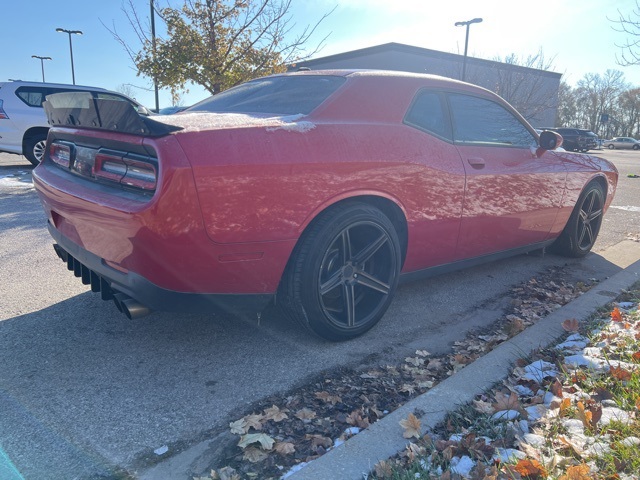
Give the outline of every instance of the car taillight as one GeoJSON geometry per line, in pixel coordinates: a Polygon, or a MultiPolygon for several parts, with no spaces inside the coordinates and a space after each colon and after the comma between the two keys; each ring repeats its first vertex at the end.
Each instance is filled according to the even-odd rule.
{"type": "Polygon", "coordinates": [[[0,100],[0,119],[9,119],[9,117],[6,113],[3,108],[3,100],[0,100]]]}
{"type": "Polygon", "coordinates": [[[94,167],[94,175],[99,179],[104,179],[124,185],[148,191],[155,189],[157,181],[157,173],[155,165],[146,162],[125,157],[102,153],[98,153],[95,158],[94,167]]]}
{"type": "Polygon", "coordinates": [[[69,168],[71,161],[72,152],[72,148],[70,145],[59,143],[54,142],[50,144],[49,151],[49,158],[54,162],[62,167],[69,168]]]}

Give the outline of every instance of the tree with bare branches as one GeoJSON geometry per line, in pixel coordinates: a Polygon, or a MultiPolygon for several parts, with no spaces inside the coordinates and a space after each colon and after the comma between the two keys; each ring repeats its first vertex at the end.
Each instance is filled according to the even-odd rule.
{"type": "Polygon", "coordinates": [[[331,12],[327,13],[316,24],[307,26],[293,36],[294,24],[290,15],[291,0],[184,0],[180,9],[170,5],[155,9],[166,24],[166,36],[153,39],[149,30],[134,7],[133,0],[129,0],[124,10],[130,25],[134,30],[140,43],[139,47],[132,46],[119,35],[114,27],[109,29],[113,36],[126,50],[140,75],[155,78],[159,87],[169,88],[174,98],[190,82],[201,86],[213,94],[253,78],[284,71],[287,64],[308,58],[319,50],[326,37],[310,52],[305,51],[305,46],[318,26],[331,12]]]}
{"type": "Polygon", "coordinates": [[[634,9],[629,13],[624,13],[618,10],[618,19],[610,20],[616,24],[614,30],[626,34],[627,38],[624,43],[615,45],[621,48],[621,56],[616,58],[618,64],[622,66],[640,65],[640,3],[636,0],[634,9]]]}

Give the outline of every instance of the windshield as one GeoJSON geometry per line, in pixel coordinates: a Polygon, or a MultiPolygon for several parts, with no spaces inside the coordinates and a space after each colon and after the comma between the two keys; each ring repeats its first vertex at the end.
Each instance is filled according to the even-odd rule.
{"type": "Polygon", "coordinates": [[[318,106],[345,81],[345,77],[311,75],[306,76],[291,76],[269,77],[248,82],[237,86],[218,94],[195,105],[186,111],[228,112],[235,113],[259,113],[283,115],[308,114],[318,106]]]}

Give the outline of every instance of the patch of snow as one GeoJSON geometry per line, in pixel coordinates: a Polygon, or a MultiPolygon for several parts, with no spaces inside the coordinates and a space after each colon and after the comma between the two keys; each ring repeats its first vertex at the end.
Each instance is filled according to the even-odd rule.
{"type": "Polygon", "coordinates": [[[289,477],[301,469],[309,463],[307,462],[302,462],[302,463],[294,465],[291,469],[284,474],[281,478],[283,480],[289,477]]]}
{"type": "Polygon", "coordinates": [[[545,416],[548,410],[544,405],[535,405],[526,408],[527,415],[530,421],[535,421],[545,416]]]}
{"type": "Polygon", "coordinates": [[[631,447],[636,445],[640,445],[640,438],[636,437],[628,437],[624,439],[620,442],[623,446],[631,447]]]}
{"type": "Polygon", "coordinates": [[[154,453],[159,456],[164,454],[168,452],[169,449],[168,446],[164,445],[164,446],[158,448],[154,450],[154,453]]]}
{"type": "Polygon", "coordinates": [[[519,450],[513,449],[497,448],[495,453],[492,458],[497,461],[503,463],[507,463],[516,460],[524,459],[528,456],[523,452],[519,450]]]}
{"type": "Polygon", "coordinates": [[[635,307],[637,305],[633,302],[619,302],[618,305],[619,308],[626,309],[630,309],[635,307]]]}
{"type": "Polygon", "coordinates": [[[640,212],[640,207],[636,206],[617,206],[611,205],[611,208],[619,209],[621,210],[635,212],[640,212]]]}
{"type": "Polygon", "coordinates": [[[540,448],[544,446],[545,442],[545,437],[541,435],[533,434],[525,434],[523,437],[523,441],[529,445],[534,446],[532,447],[540,448]]]}
{"type": "Polygon", "coordinates": [[[521,413],[516,410],[502,410],[504,411],[499,411],[492,415],[492,419],[497,420],[513,420],[519,417],[521,413]]]}
{"type": "Polygon", "coordinates": [[[451,459],[451,465],[450,467],[451,473],[456,473],[464,477],[469,477],[471,470],[476,466],[476,462],[466,455],[461,457],[455,457],[451,459]]]}
{"type": "Polygon", "coordinates": [[[598,358],[592,357],[582,354],[576,354],[564,358],[564,363],[567,365],[573,366],[575,367],[584,366],[591,370],[596,371],[602,371],[604,367],[604,361],[598,358]]]}
{"type": "Polygon", "coordinates": [[[301,114],[282,116],[274,116],[268,117],[256,115],[233,113],[192,112],[176,115],[154,116],[153,119],[162,123],[183,128],[182,132],[194,132],[218,129],[235,129],[255,127],[264,127],[269,131],[281,129],[294,132],[304,133],[316,127],[314,123],[306,121],[298,121],[305,116],[301,114]]]}
{"type": "Polygon", "coordinates": [[[616,421],[625,424],[629,424],[633,421],[631,415],[626,411],[616,407],[604,407],[602,410],[602,415],[599,423],[603,426],[608,424],[613,421],[616,421]]]}
{"type": "Polygon", "coordinates": [[[12,176],[7,176],[3,177],[0,177],[0,187],[16,188],[27,189],[33,189],[34,187],[33,183],[29,182],[24,182],[19,180],[12,176]]]}
{"type": "Polygon", "coordinates": [[[514,387],[513,387],[516,392],[519,396],[534,396],[534,392],[529,388],[525,386],[519,384],[514,387]]]}
{"type": "Polygon", "coordinates": [[[345,432],[346,433],[350,435],[354,435],[358,434],[361,430],[359,427],[350,427],[346,429],[345,432]]]}
{"type": "Polygon", "coordinates": [[[524,368],[525,375],[522,377],[526,379],[535,381],[539,383],[542,383],[545,377],[550,377],[557,376],[558,372],[553,364],[540,360],[532,363],[524,368]]]}
{"type": "Polygon", "coordinates": [[[562,400],[561,398],[556,396],[551,392],[546,392],[543,398],[543,402],[546,407],[551,408],[553,404],[556,408],[558,408],[562,400]]]}

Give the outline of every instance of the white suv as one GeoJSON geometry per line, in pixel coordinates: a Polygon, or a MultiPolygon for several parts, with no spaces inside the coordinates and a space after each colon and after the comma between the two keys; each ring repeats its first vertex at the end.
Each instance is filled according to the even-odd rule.
{"type": "Polygon", "coordinates": [[[0,152],[5,152],[24,155],[35,166],[41,161],[44,151],[47,134],[49,127],[42,104],[45,100],[47,95],[63,92],[83,91],[92,92],[95,98],[128,101],[139,114],[146,115],[151,114],[148,109],[122,94],[95,87],[35,82],[12,81],[10,82],[0,82],[0,152]]]}

